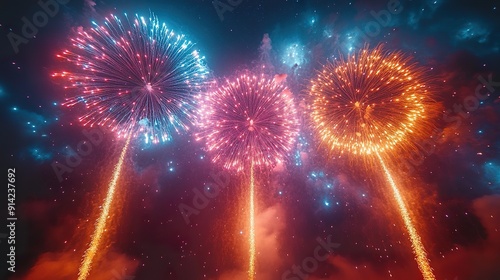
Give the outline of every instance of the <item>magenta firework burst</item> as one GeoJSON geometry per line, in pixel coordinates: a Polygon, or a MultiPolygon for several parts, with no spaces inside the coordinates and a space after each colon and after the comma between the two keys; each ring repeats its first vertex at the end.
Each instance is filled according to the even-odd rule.
{"type": "Polygon", "coordinates": [[[170,140],[172,134],[187,130],[193,122],[195,96],[201,89],[208,72],[203,58],[195,48],[193,43],[186,39],[184,35],[175,33],[153,16],[147,19],[137,15],[130,18],[125,14],[122,19],[113,15],[105,19],[102,25],[92,21],[93,26],[88,29],[80,29],[75,37],[71,39],[71,46],[57,56],[67,62],[67,69],[56,72],[53,77],[63,77],[66,83],[65,88],[78,89],[78,94],[73,93],[64,104],[69,107],[82,103],[87,108],[79,119],[85,126],[97,125],[110,127],[121,136],[130,134],[144,138],[146,142],[156,143],[170,140]]]}
{"type": "Polygon", "coordinates": [[[283,83],[282,79],[276,79],[248,74],[244,74],[230,80],[226,80],[207,93],[201,96],[200,104],[199,125],[202,131],[197,135],[198,140],[205,139],[209,152],[213,154],[213,161],[220,163],[226,168],[238,171],[248,167],[252,163],[257,167],[272,167],[281,162],[290,151],[298,132],[298,123],[296,111],[292,95],[290,91],[283,83]]]}

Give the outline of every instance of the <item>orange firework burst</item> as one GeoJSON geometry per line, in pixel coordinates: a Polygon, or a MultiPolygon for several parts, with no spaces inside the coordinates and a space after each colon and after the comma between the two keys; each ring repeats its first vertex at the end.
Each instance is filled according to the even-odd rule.
{"type": "Polygon", "coordinates": [[[310,94],[313,126],[316,128],[323,143],[330,151],[348,152],[353,154],[368,155],[377,152],[382,153],[399,148],[407,151],[415,147],[415,138],[424,137],[430,134],[432,127],[429,122],[436,110],[432,98],[432,93],[428,86],[425,71],[411,62],[411,58],[399,52],[385,52],[380,45],[372,50],[362,49],[359,53],[325,65],[310,85],[310,94]]]}
{"type": "Polygon", "coordinates": [[[324,146],[331,152],[336,151],[357,155],[366,160],[378,159],[380,166],[384,173],[389,184],[396,205],[410,239],[416,261],[424,279],[431,280],[435,278],[424,248],[403,195],[385,162],[381,154],[403,156],[416,147],[416,140],[430,134],[432,127],[429,121],[437,111],[437,105],[431,98],[433,93],[427,84],[425,71],[411,62],[411,58],[399,52],[386,52],[379,46],[370,51],[366,47],[358,53],[326,65],[311,82],[309,93],[312,122],[324,146]]]}

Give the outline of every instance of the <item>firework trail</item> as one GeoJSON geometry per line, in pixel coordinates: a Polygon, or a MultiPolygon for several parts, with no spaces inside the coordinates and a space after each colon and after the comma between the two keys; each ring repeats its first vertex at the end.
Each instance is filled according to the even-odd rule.
{"type": "Polygon", "coordinates": [[[78,279],[81,280],[87,279],[89,275],[94,257],[97,253],[101,243],[102,243],[102,237],[106,230],[106,226],[108,218],[111,212],[111,209],[115,195],[115,193],[120,177],[123,164],[130,142],[130,136],[128,136],[119,158],[118,163],[115,165],[112,178],[109,184],[108,190],[104,202],[100,215],[95,224],[95,229],[90,242],[89,246],[84,255],[82,263],[79,270],[79,275],[78,279]]]}
{"type": "Polygon", "coordinates": [[[427,254],[416,229],[413,223],[402,196],[393,178],[384,161],[378,152],[375,152],[381,164],[387,179],[391,187],[400,212],[404,223],[407,230],[409,234],[410,239],[412,243],[412,248],[415,253],[418,266],[423,275],[424,279],[428,280],[435,279],[429,262],[427,258],[427,254]]]}
{"type": "Polygon", "coordinates": [[[424,279],[435,279],[425,250],[400,191],[381,154],[390,159],[397,156],[407,156],[416,146],[416,140],[424,138],[431,134],[432,128],[429,121],[435,115],[437,106],[431,99],[432,93],[426,84],[426,72],[411,63],[411,59],[398,52],[392,53],[386,52],[379,46],[370,51],[366,47],[357,54],[326,65],[311,82],[309,93],[312,121],[324,147],[331,152],[350,153],[358,156],[367,162],[376,159],[383,170],[391,189],[401,217],[408,232],[417,263],[424,279]]]}
{"type": "Polygon", "coordinates": [[[88,30],[80,30],[75,38],[71,39],[72,46],[57,56],[70,65],[70,69],[57,72],[52,76],[63,78],[66,82],[66,88],[78,88],[81,94],[67,99],[64,105],[70,107],[83,103],[87,111],[78,120],[85,126],[99,125],[109,127],[121,136],[131,134],[143,137],[146,143],[156,143],[171,140],[173,134],[188,130],[190,125],[195,103],[194,93],[199,92],[208,73],[203,57],[201,57],[191,41],[169,29],[155,17],[147,19],[137,16],[131,19],[125,13],[125,21],[113,15],[105,19],[103,26],[93,22],[93,27],[88,30]]]}
{"type": "Polygon", "coordinates": [[[195,96],[202,88],[208,71],[204,63],[204,57],[201,57],[191,41],[169,29],[154,16],[146,19],[137,15],[131,19],[125,14],[123,20],[113,15],[106,19],[102,25],[92,22],[92,28],[78,30],[77,36],[71,39],[71,47],[57,56],[67,63],[69,70],[55,72],[52,77],[61,78],[66,84],[65,88],[78,90],[79,94],[67,99],[64,105],[72,107],[82,103],[85,107],[85,112],[78,120],[85,126],[106,126],[127,140],[108,188],[106,199],[96,225],[89,247],[86,251],[79,272],[79,280],[86,279],[89,275],[93,261],[101,244],[108,220],[126,152],[133,137],[143,137],[145,143],[157,143],[172,140],[172,135],[189,129],[194,112],[195,96]]]}
{"type": "Polygon", "coordinates": [[[249,279],[254,279],[256,273],[255,268],[255,214],[256,210],[255,193],[255,169],[264,170],[272,169],[276,164],[283,162],[284,158],[291,150],[298,131],[297,115],[291,91],[284,84],[284,78],[270,78],[264,75],[243,74],[231,80],[227,80],[218,85],[211,91],[201,97],[200,101],[199,124],[201,131],[197,136],[197,140],[205,140],[208,150],[212,155],[212,162],[221,164],[224,168],[240,172],[244,170],[250,170],[249,205],[249,264],[248,275],[249,279]]]}
{"type": "Polygon", "coordinates": [[[249,205],[250,205],[249,209],[250,213],[249,218],[250,223],[249,238],[249,266],[248,275],[250,280],[253,280],[255,276],[255,257],[256,253],[255,234],[255,186],[254,169],[254,165],[255,164],[251,163],[250,172],[250,194],[249,205]]]}

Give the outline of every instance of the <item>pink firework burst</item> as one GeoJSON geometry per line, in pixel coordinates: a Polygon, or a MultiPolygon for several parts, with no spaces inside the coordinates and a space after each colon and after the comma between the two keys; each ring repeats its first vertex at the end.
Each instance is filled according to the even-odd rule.
{"type": "Polygon", "coordinates": [[[284,84],[283,79],[270,78],[263,75],[257,76],[249,74],[244,74],[232,79],[228,79],[218,85],[212,90],[200,97],[199,112],[199,125],[201,132],[197,134],[197,140],[205,140],[209,151],[213,156],[213,162],[222,164],[225,168],[240,171],[249,167],[252,162],[255,167],[270,168],[283,161],[285,157],[291,150],[298,132],[298,122],[296,110],[291,92],[284,84]]]}

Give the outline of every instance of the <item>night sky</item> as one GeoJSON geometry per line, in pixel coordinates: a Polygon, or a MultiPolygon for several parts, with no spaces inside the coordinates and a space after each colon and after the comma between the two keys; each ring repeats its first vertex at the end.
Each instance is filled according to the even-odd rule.
{"type": "MultiPolygon", "coordinates": [[[[79,29],[110,14],[154,14],[174,30],[189,37],[204,56],[212,78],[226,77],[245,69],[252,69],[264,60],[273,67],[274,74],[285,74],[301,119],[300,133],[291,152],[283,164],[260,174],[257,185],[257,280],[284,279],[422,279],[407,236],[380,168],[361,167],[345,157],[323,152],[308,122],[304,101],[310,79],[327,61],[356,52],[364,46],[383,44],[386,49],[402,51],[427,70],[437,92],[435,99],[441,109],[434,121],[435,135],[429,135],[433,145],[415,151],[414,158],[399,158],[394,164],[403,189],[437,279],[500,279],[500,1],[322,1],[192,0],[92,1],[68,0],[38,31],[36,36],[14,46],[9,38],[14,33],[22,37],[23,17],[31,20],[34,14],[43,10],[36,0],[5,1],[0,6],[0,101],[2,170],[15,169],[15,250],[15,273],[8,271],[8,256],[7,185],[2,193],[0,241],[1,279],[77,279],[78,269],[106,191],[106,187],[124,142],[107,128],[86,128],[77,121],[83,108],[61,106],[70,93],[51,74],[62,68],[56,54],[69,47],[69,38],[79,29]],[[315,268],[301,276],[286,272],[313,255],[319,239],[338,244],[315,268]],[[89,133],[95,137],[89,153],[78,157],[76,150],[89,133]],[[58,163],[66,164],[79,158],[67,172],[57,173],[53,167],[58,163]],[[474,93],[479,87],[486,96],[480,101],[474,93]]],[[[189,131],[173,136],[173,141],[154,145],[135,138],[127,155],[105,244],[100,250],[89,279],[247,279],[246,187],[244,174],[228,172],[213,162],[202,141],[195,141],[196,126],[189,131]],[[215,183],[222,186],[220,194],[203,202],[194,198],[215,183]],[[182,205],[196,208],[197,203],[206,204],[187,218],[181,213],[182,205]]]]}

